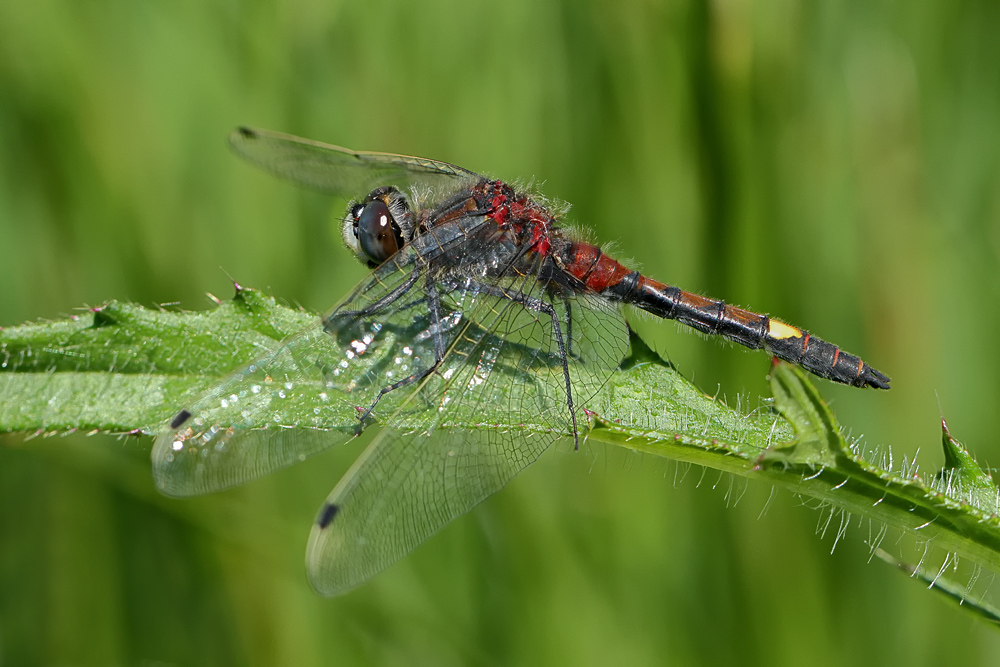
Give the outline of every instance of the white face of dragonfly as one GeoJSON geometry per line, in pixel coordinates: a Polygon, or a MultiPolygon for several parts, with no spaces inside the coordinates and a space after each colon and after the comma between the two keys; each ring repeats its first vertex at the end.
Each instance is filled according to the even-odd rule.
{"type": "Polygon", "coordinates": [[[404,195],[396,187],[388,186],[374,190],[360,202],[350,204],[343,224],[342,233],[346,246],[364,263],[373,267],[381,264],[412,240],[414,229],[414,216],[404,195]]]}

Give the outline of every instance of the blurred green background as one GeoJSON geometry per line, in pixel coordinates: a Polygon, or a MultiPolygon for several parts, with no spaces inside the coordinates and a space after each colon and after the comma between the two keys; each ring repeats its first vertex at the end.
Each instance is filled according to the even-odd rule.
{"type": "MultiPolygon", "coordinates": [[[[0,324],[61,317],[112,298],[207,308],[206,292],[229,296],[229,277],[315,311],[325,310],[365,272],[338,243],[342,202],[292,188],[240,163],[224,146],[231,127],[249,124],[358,148],[424,155],[501,177],[544,180],[544,193],[574,203],[569,219],[658,279],[785,318],[857,353],[893,378],[892,392],[861,391],[819,382],[844,425],[873,445],[890,445],[897,460],[919,450],[924,470],[939,467],[939,415],[987,466],[997,458],[1000,311],[1000,4],[993,2],[636,1],[391,2],[194,0],[161,2],[0,2],[0,324]]],[[[757,484],[595,447],[553,452],[494,497],[369,585],[342,599],[318,599],[304,581],[303,550],[314,511],[359,450],[349,446],[236,491],[182,502],[157,495],[149,475],[150,438],[64,437],[30,439],[0,437],[0,665],[643,664],[880,665],[998,664],[1000,637],[877,560],[868,563],[869,526],[856,522],[831,555],[835,530],[816,536],[825,517],[788,493],[757,484]]],[[[673,324],[634,318],[643,334],[707,392],[754,405],[766,391],[767,357],[682,332],[673,324]]]]}

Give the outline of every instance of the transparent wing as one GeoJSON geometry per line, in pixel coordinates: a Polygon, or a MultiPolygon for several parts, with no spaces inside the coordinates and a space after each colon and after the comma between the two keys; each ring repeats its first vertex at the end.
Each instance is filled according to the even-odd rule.
{"type": "Polygon", "coordinates": [[[192,405],[181,411],[157,437],[152,452],[153,473],[157,487],[168,495],[185,496],[211,492],[235,486],[296,462],[353,436],[358,428],[357,414],[342,395],[326,391],[326,377],[331,358],[335,360],[342,352],[317,321],[316,325],[296,336],[246,368],[229,377],[192,405]]]}
{"type": "Polygon", "coordinates": [[[181,413],[158,435],[152,461],[157,484],[166,494],[189,495],[226,488],[260,476],[350,438],[360,431],[359,416],[377,402],[371,419],[385,427],[331,494],[310,537],[307,563],[312,584],[324,594],[339,594],[361,583],[399,559],[448,522],[488,497],[534,460],[557,438],[574,433],[567,391],[567,371],[576,413],[601,388],[627,351],[627,328],[619,311],[597,295],[565,289],[540,277],[554,275],[541,258],[536,266],[502,273],[520,249],[506,242],[498,226],[479,216],[474,215],[432,228],[376,270],[325,319],[230,378],[181,413]]]}
{"type": "MultiPolygon", "coordinates": [[[[425,368],[435,360],[434,342],[425,333],[427,316],[403,322],[423,304],[416,292],[408,298],[408,305],[396,304],[396,316],[387,322],[374,317],[352,319],[332,328],[319,319],[315,325],[283,342],[279,347],[228,378],[178,414],[158,435],[152,451],[153,476],[159,489],[168,495],[189,496],[221,490],[253,480],[353,437],[361,431],[360,412],[371,406],[382,387],[409,373],[411,368],[425,368]]],[[[365,310],[406,286],[414,288],[417,261],[427,262],[436,251],[425,244],[407,247],[363,281],[335,312],[353,309],[365,310]]],[[[380,403],[379,414],[390,414],[407,393],[403,391],[387,394],[380,403]]]]}
{"type": "Polygon", "coordinates": [[[481,180],[481,176],[460,167],[443,162],[422,158],[385,153],[357,151],[270,131],[241,127],[232,132],[229,139],[231,146],[244,159],[278,176],[308,187],[332,194],[346,196],[361,196],[378,186],[393,185],[402,188],[414,185],[432,187],[448,184],[452,187],[481,180]]]}
{"type": "MultiPolygon", "coordinates": [[[[307,569],[314,588],[326,595],[338,595],[362,583],[401,558],[451,520],[463,514],[499,489],[534,460],[557,438],[573,433],[561,352],[552,317],[468,281],[442,301],[446,311],[462,314],[462,326],[454,328],[445,360],[399,408],[390,428],[381,432],[329,496],[313,528],[307,552],[307,569]]],[[[601,388],[627,351],[627,328],[619,312],[594,294],[552,300],[546,286],[534,276],[521,276],[496,283],[509,296],[515,293],[554,304],[568,360],[576,411],[601,388]]]]}

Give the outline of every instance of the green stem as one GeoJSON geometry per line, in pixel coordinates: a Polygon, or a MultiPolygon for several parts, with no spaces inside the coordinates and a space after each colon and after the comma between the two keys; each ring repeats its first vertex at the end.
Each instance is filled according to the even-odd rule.
{"type": "MultiPolygon", "coordinates": [[[[865,460],[856,446],[848,443],[828,406],[799,368],[777,363],[770,378],[774,401],[746,414],[705,395],[647,348],[640,339],[633,337],[631,354],[588,408],[588,439],[766,481],[858,516],[908,532],[1000,573],[1000,519],[997,515],[998,487],[944,427],[945,468],[931,476],[883,469],[865,460]]],[[[276,347],[282,339],[314,322],[317,316],[280,305],[255,290],[239,288],[234,298],[206,312],[174,312],[115,302],[65,320],[0,329],[0,432],[108,431],[153,434],[191,397],[203,392],[230,373],[276,347]]],[[[942,581],[938,589],[975,611],[977,603],[948,592],[961,589],[942,581]]],[[[500,413],[479,422],[530,430],[532,425],[504,424],[500,413]]],[[[302,405],[303,415],[314,406],[302,405]]]]}

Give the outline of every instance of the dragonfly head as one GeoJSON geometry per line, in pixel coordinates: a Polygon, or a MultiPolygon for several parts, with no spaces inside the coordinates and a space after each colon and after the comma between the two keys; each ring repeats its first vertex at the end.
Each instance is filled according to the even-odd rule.
{"type": "Polygon", "coordinates": [[[396,187],[388,186],[375,189],[361,201],[351,203],[344,221],[342,233],[346,245],[363,262],[373,267],[380,265],[393,255],[412,239],[414,226],[414,216],[404,195],[396,187]]]}

